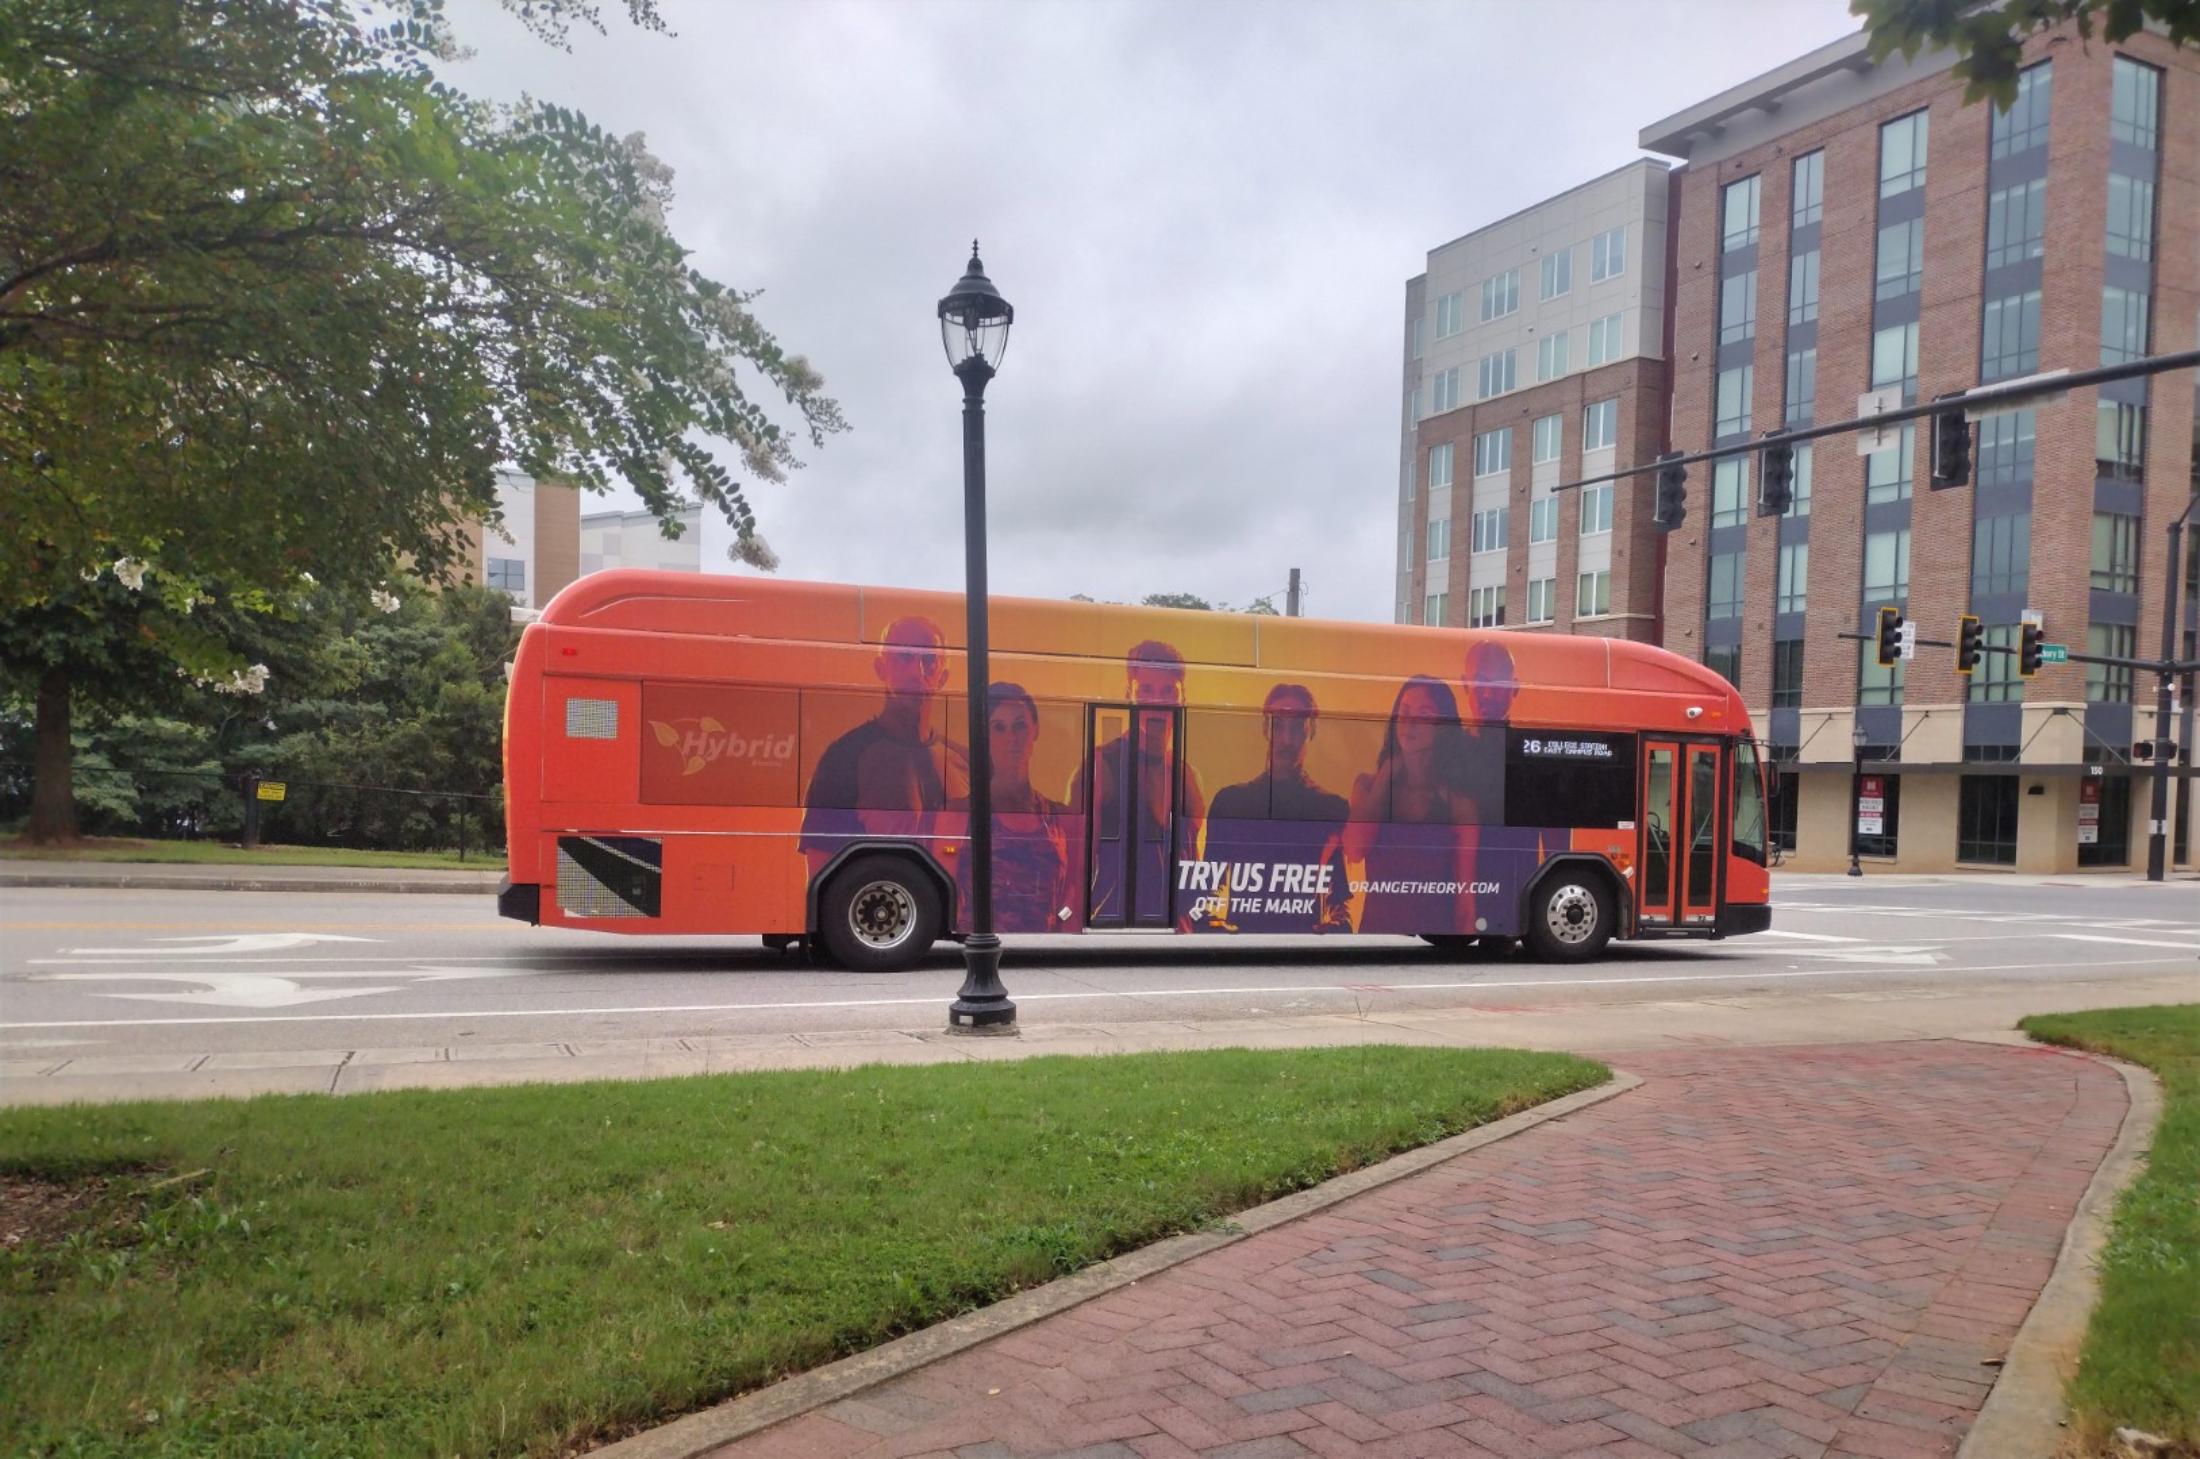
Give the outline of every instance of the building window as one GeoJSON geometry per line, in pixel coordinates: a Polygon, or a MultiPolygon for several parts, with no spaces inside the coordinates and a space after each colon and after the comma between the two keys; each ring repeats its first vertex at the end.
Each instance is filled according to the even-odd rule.
{"type": "Polygon", "coordinates": [[[1478,399],[1486,399],[1516,389],[1516,352],[1509,349],[1483,357],[1478,364],[1478,399]]]}
{"type": "Polygon", "coordinates": [[[2097,511],[2093,519],[2090,585],[2095,590],[2127,594],[2136,593],[2138,588],[2138,517],[2130,515],[2097,511]]]}
{"type": "Polygon", "coordinates": [[[1448,559],[1450,519],[1446,518],[1430,520],[1428,525],[1427,558],[1431,563],[1448,559]]]}
{"type": "Polygon", "coordinates": [[[1865,544],[1862,595],[1866,603],[1906,603],[1909,587],[1911,530],[1906,526],[1888,531],[1866,533],[1865,544]]]}
{"type": "Polygon", "coordinates": [[[1741,680],[1741,650],[1739,645],[1709,649],[1705,663],[1733,686],[1739,689],[1741,680]]]}
{"type": "Polygon", "coordinates": [[[1481,321],[1486,322],[1509,315],[1517,310],[1519,299],[1519,272],[1515,268],[1484,281],[1481,291],[1481,321]]]}
{"type": "Polygon", "coordinates": [[[1471,516],[1472,552],[1476,554],[1503,551],[1506,546],[1509,528],[1509,508],[1499,508],[1475,512],[1471,516]]]}
{"type": "Polygon", "coordinates": [[[1714,528],[1744,525],[1748,520],[1749,498],[1749,466],[1747,457],[1736,456],[1714,460],[1712,471],[1712,509],[1711,524],[1714,528]]]}
{"type": "Polygon", "coordinates": [[[1893,447],[1872,453],[1865,458],[1866,466],[1867,504],[1878,504],[1910,499],[1912,491],[1915,439],[1913,423],[1905,422],[1900,426],[1898,443],[1893,447]]]}
{"type": "Polygon", "coordinates": [[[2148,295],[2110,285],[2103,288],[2101,364],[2105,366],[2142,358],[2147,351],[2149,301],[2148,295]]]}
{"type": "Polygon", "coordinates": [[[1504,427],[1490,432],[1478,433],[1474,438],[1474,476],[1481,477],[1508,472],[1511,465],[1511,427],[1504,427]]]}
{"type": "Polygon", "coordinates": [[[1423,407],[1423,391],[1417,387],[1412,393],[1409,409],[1409,421],[1417,422],[1425,418],[1425,413],[1423,407]]]}
{"type": "Polygon", "coordinates": [[[2022,702],[2024,680],[2017,674],[2017,661],[2014,653],[2019,641],[2019,628],[2015,624],[1985,626],[1982,641],[1986,647],[2008,649],[2009,653],[1983,653],[1970,678],[1968,697],[1974,703],[2022,702]]]}
{"type": "Polygon", "coordinates": [[[1436,306],[1436,338],[1441,339],[1459,333],[1463,327],[1463,296],[1459,291],[1438,298],[1436,306]]]}
{"type": "Polygon", "coordinates": [[[1900,386],[1904,404],[1913,403],[1917,388],[1919,326],[1915,321],[1879,329],[1873,335],[1872,372],[1872,387],[1876,389],[1900,386]]]}
{"type": "Polygon", "coordinates": [[[488,558],[486,564],[486,582],[488,587],[517,595],[524,595],[526,591],[526,564],[523,559],[507,558],[488,558]]]}
{"type": "Polygon", "coordinates": [[[2019,796],[2019,777],[2011,775],[1960,776],[1957,861],[2012,866],[2016,864],[2019,796]]]}
{"type": "Polygon", "coordinates": [[[1555,577],[1546,577],[1532,580],[1528,583],[1528,623],[1549,623],[1555,621],[1555,577]]]}
{"type": "Polygon", "coordinates": [[[1460,391],[1460,372],[1457,366],[1436,373],[1432,382],[1432,413],[1441,413],[1457,408],[1461,404],[1460,391]]]}
{"type": "Polygon", "coordinates": [[[1531,499],[1529,506],[1530,523],[1528,540],[1531,545],[1556,540],[1558,533],[1558,498],[1547,495],[1531,499]]]}
{"type": "Polygon", "coordinates": [[[1609,533],[1612,528],[1615,488],[1610,482],[1600,485],[1581,488],[1580,494],[1580,536],[1585,537],[1609,533]]]}
{"type": "MultiPolygon", "coordinates": [[[[2087,664],[2086,698],[2088,702],[2113,703],[2130,703],[2132,699],[2133,670],[2128,666],[2087,664]]],[[[2130,658],[2136,655],[2136,629],[2131,625],[2094,623],[2087,629],[2087,653],[2094,656],[2130,658]]]]}
{"type": "Polygon", "coordinates": [[[2041,179],[2004,188],[1991,194],[1988,199],[1986,238],[1986,267],[1997,268],[2042,256],[2044,249],[2046,181],[2041,179]]]}
{"type": "Polygon", "coordinates": [[[2028,590],[2031,537],[2031,511],[2024,511],[1980,517],[1975,521],[1970,595],[1975,599],[1992,595],[2022,595],[2028,590]]]}
{"type": "Polygon", "coordinates": [[[2160,72],[2119,54],[2113,64],[2111,138],[2153,151],[2158,145],[2160,72]]]}
{"type": "Polygon", "coordinates": [[[1503,586],[1492,586],[1469,589],[1469,628],[1501,627],[1505,619],[1503,586]]]}
{"type": "Polygon", "coordinates": [[[1413,501],[1416,493],[1416,470],[1417,462],[1409,457],[1404,466],[1402,472],[1402,499],[1407,502],[1413,501]]]}
{"type": "Polygon", "coordinates": [[[1548,300],[1568,294],[1571,288],[1571,248],[1557,251],[1544,257],[1541,262],[1541,299],[1548,300]]]}
{"type": "Polygon", "coordinates": [[[1427,324],[1426,318],[1417,316],[1412,322],[1411,335],[1411,357],[1418,361],[1424,357],[1426,344],[1427,324]]]}
{"type": "Polygon", "coordinates": [[[1776,611],[1782,613],[1800,613],[1806,611],[1809,556],[1809,543],[1805,541],[1780,545],[1777,568],[1776,611]]]}
{"type": "Polygon", "coordinates": [[[1889,198],[1923,186],[1926,179],[1928,113],[1921,111],[1882,125],[1880,132],[1880,197],[1889,198]]]}
{"type": "Polygon", "coordinates": [[[1444,622],[1448,605],[1448,593],[1439,592],[1428,595],[1425,600],[1422,621],[1425,626],[1441,626],[1444,622]]]}
{"type": "Polygon", "coordinates": [[[2146,409],[2144,405],[2129,402],[2101,401],[2097,407],[2096,469],[2099,476],[2123,480],[2143,480],[2146,442],[2146,409]]]}
{"type": "Polygon", "coordinates": [[[1706,612],[1709,619],[1739,618],[1742,613],[1745,587],[1744,554],[1739,551],[1711,553],[1709,560],[1706,612]]]}
{"type": "Polygon", "coordinates": [[[1921,291],[1924,265],[1923,248],[1924,220],[1922,216],[1910,220],[1885,226],[1878,233],[1876,299],[1883,300],[1900,297],[1921,291]]]}
{"type": "Polygon", "coordinates": [[[1569,332],[1560,331],[1543,337],[1538,343],[1538,359],[1537,380],[1544,381],[1555,379],[1567,373],[1569,365],[1569,332]]]}
{"type": "Polygon", "coordinates": [[[1812,249],[1791,259],[1788,322],[1791,327],[1815,321],[1818,316],[1820,280],[1820,250],[1812,249]]]}
{"type": "Polygon", "coordinates": [[[1771,707],[1775,709],[1794,709],[1802,707],[1805,641],[1798,639],[1775,640],[1773,647],[1771,707]]]}
{"type": "Polygon", "coordinates": [[[1538,464],[1556,462],[1560,458],[1562,446],[1562,416],[1557,413],[1535,419],[1532,430],[1533,463],[1538,464]]]}
{"type": "Polygon", "coordinates": [[[1866,643],[1860,646],[1857,703],[1864,706],[1888,706],[1902,704],[1905,679],[1905,662],[1898,659],[1890,666],[1882,667],[1878,664],[1874,645],[1866,643]]]}
{"type": "Polygon", "coordinates": [[[1795,447],[1792,491],[1790,505],[1783,515],[1790,518],[1807,518],[1810,514],[1814,458],[1813,443],[1804,441],[1795,447]]]}
{"type": "Polygon", "coordinates": [[[2152,259],[2155,188],[2151,181],[2111,173],[2108,180],[2107,250],[2110,254],[2145,261],[2152,259]]]}
{"type": "Polygon", "coordinates": [[[1597,236],[1591,243],[1592,261],[1591,282],[1600,282],[1624,274],[1626,263],[1626,232],[1624,225],[1597,236]]]}
{"type": "Polygon", "coordinates": [[[1760,178],[1753,176],[1723,188],[1722,235],[1722,251],[1732,251],[1755,244],[1759,236],[1759,206],[1760,178]]]}
{"type": "Polygon", "coordinates": [[[1610,570],[1603,569],[1579,573],[1575,616],[1579,618],[1604,616],[1610,613],[1610,570]]]}
{"type": "Polygon", "coordinates": [[[1722,280],[1719,341],[1722,345],[1742,342],[1754,338],[1756,330],[1757,292],[1757,271],[1753,269],[1728,277],[1722,280]]]}
{"type": "Polygon", "coordinates": [[[1809,423],[1814,411],[1817,352],[1815,348],[1789,352],[1786,358],[1786,390],[1785,423],[1789,425],[1809,423]]]}
{"type": "Polygon", "coordinates": [[[1976,474],[1980,486],[2001,486],[2029,483],[2033,475],[2035,443],[2035,419],[2033,410],[2027,409],[1980,421],[1976,449],[1976,474]]]}
{"type": "Polygon", "coordinates": [[[2034,290],[2019,296],[1987,301],[1982,316],[1981,376],[1988,381],[2035,373],[2038,364],[2040,291],[2034,290]]]}
{"type": "Polygon", "coordinates": [[[2016,96],[2007,112],[1989,110],[1990,157],[2001,158],[2044,146],[2047,141],[2050,106],[2051,65],[2043,62],[2018,73],[2016,96]]]}
{"type": "Polygon", "coordinates": [[[1753,409],[1753,366],[1745,365],[1738,368],[1718,372],[1716,390],[1715,438],[1749,433],[1753,409]]]}
{"type": "Polygon", "coordinates": [[[1792,227],[1799,228],[1820,222],[1822,218],[1824,155],[1822,150],[1812,152],[1796,159],[1793,168],[1792,203],[1792,227]]]}
{"type": "Polygon", "coordinates": [[[1617,439],[1617,410],[1619,401],[1615,398],[1591,403],[1584,408],[1584,436],[1582,448],[1584,452],[1615,447],[1617,439]]]}
{"type": "Polygon", "coordinates": [[[1428,482],[1431,490],[1448,487],[1453,484],[1453,444],[1447,443],[1430,448],[1428,482]]]}
{"type": "Polygon", "coordinates": [[[1622,327],[1623,314],[1614,314],[1592,321],[1588,327],[1588,364],[1592,367],[1617,360],[1622,354],[1622,327]]]}

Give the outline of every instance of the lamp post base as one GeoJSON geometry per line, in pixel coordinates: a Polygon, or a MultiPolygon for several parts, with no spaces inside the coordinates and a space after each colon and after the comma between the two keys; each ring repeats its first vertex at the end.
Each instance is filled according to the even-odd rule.
{"type": "Polygon", "coordinates": [[[973,934],[963,943],[967,977],[950,1009],[947,1032],[954,1034],[993,1036],[1017,1035],[1016,1009],[998,975],[1001,947],[998,937],[988,933],[973,934]]]}
{"type": "Polygon", "coordinates": [[[1852,857],[1851,861],[1846,874],[1853,877],[1861,877],[1863,873],[1861,869],[1860,863],[1856,858],[1852,857]]]}

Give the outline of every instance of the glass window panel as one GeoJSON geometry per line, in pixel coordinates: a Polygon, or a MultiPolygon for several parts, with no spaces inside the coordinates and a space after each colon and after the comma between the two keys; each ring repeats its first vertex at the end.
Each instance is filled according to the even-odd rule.
{"type": "Polygon", "coordinates": [[[1918,327],[1916,321],[1880,329],[1873,334],[1872,385],[1874,389],[1898,386],[1902,389],[1905,404],[1913,403],[1917,387],[1918,327]]]}
{"type": "Polygon", "coordinates": [[[1617,399],[1589,403],[1584,412],[1584,433],[1583,450],[1587,451],[1615,447],[1617,439],[1617,399]]]}
{"type": "Polygon", "coordinates": [[[1808,517],[1810,513],[1814,457],[1813,442],[1799,443],[1795,448],[1792,495],[1789,507],[1783,515],[1795,518],[1808,517]]]}
{"type": "Polygon", "coordinates": [[[1808,423],[1814,415],[1817,350],[1812,349],[1790,352],[1787,357],[1786,401],[1784,419],[1787,425],[1808,423]]]}
{"type": "Polygon", "coordinates": [[[1989,107],[1990,155],[1998,159],[2046,145],[2050,112],[2051,63],[2041,63],[2018,73],[2015,99],[2006,113],[1989,107]]]}
{"type": "Polygon", "coordinates": [[[1586,537],[1611,532],[1615,489],[1612,483],[1581,488],[1581,536],[1586,537]]]}
{"type": "Polygon", "coordinates": [[[1780,548],[1777,568],[1776,611],[1786,613],[1806,611],[1809,546],[1808,541],[1784,544],[1780,548]]]}
{"type": "Polygon", "coordinates": [[[1921,290],[1924,264],[1923,243],[1924,219],[1919,217],[1884,227],[1878,233],[1876,298],[1882,300],[1899,297],[1921,290]]]}
{"type": "Polygon", "coordinates": [[[2042,256],[2044,249],[2046,181],[2041,179],[2005,188],[1990,194],[1988,201],[1986,266],[1995,268],[2042,256]]]}
{"type": "Polygon", "coordinates": [[[2110,254],[2146,261],[2151,259],[2154,228],[2155,188],[2151,181],[2111,173],[2108,179],[2107,249],[2110,254]]]}
{"type": "Polygon", "coordinates": [[[1742,614],[1745,579],[1743,552],[1714,552],[1709,558],[1709,589],[1706,602],[1707,616],[1712,619],[1737,618],[1742,614]]]}
{"type": "Polygon", "coordinates": [[[2147,294],[2110,285],[2103,288],[2101,364],[2105,366],[2142,358],[2147,353],[2149,299],[2147,294]]]}
{"type": "Polygon", "coordinates": [[[1813,249],[1796,256],[1791,260],[1788,323],[1792,326],[1812,322],[1818,318],[1820,278],[1820,250],[1813,249]]]}
{"type": "Polygon", "coordinates": [[[1971,593],[1974,598],[1992,595],[2023,594],[2028,590],[2031,535],[2031,512],[2025,511],[1979,517],[1974,524],[1971,593]]]}
{"type": "Polygon", "coordinates": [[[1720,437],[1749,433],[1753,409],[1753,366],[1747,365],[1734,369],[1720,371],[1717,375],[1715,436],[1720,437]]]}
{"type": "Polygon", "coordinates": [[[1926,173],[1928,114],[1921,111],[1885,124],[1881,127],[1880,168],[1880,194],[1882,198],[1895,196],[1924,185],[1926,173]]]}
{"type": "Polygon", "coordinates": [[[1754,176],[1726,186],[1723,193],[1722,251],[1733,251],[1753,244],[1758,241],[1760,178],[1754,176]]]}
{"type": "Polygon", "coordinates": [[[1576,617],[1604,616],[1610,612],[1610,570],[1596,570],[1582,573],[1578,577],[1576,617]]]}
{"type": "MultiPolygon", "coordinates": [[[[2085,696],[2088,702],[2117,703],[2132,703],[2133,670],[2127,666],[2088,664],[2085,696]]],[[[2087,630],[2087,653],[2094,656],[2132,658],[2136,656],[2136,629],[2131,625],[2094,623],[2087,630]]]]}
{"type": "Polygon", "coordinates": [[[1822,150],[1812,152],[1795,160],[1793,172],[1792,203],[1792,227],[1799,228],[1822,221],[1824,154],[1822,150]]]}
{"type": "Polygon", "coordinates": [[[1722,344],[1738,343],[1755,337],[1758,271],[1752,270],[1725,278],[1722,283],[1719,339],[1722,344]]]}
{"type": "Polygon", "coordinates": [[[1558,534],[1558,500],[1554,495],[1531,499],[1529,505],[1530,523],[1528,540],[1531,544],[1555,541],[1558,534]]]}
{"type": "Polygon", "coordinates": [[[1624,272],[1626,264],[1626,230],[1623,226],[1600,235],[1592,241],[1592,282],[1602,281],[1619,275],[1624,272]]]}
{"type": "Polygon", "coordinates": [[[1428,479],[1431,489],[1447,487],[1453,483],[1453,444],[1447,443],[1430,448],[1428,479]]]}
{"type": "Polygon", "coordinates": [[[1478,477],[1508,472],[1511,464],[1511,427],[1505,427],[1494,431],[1479,433],[1474,437],[1474,474],[1478,477]]]}
{"type": "Polygon", "coordinates": [[[1911,496],[1915,447],[1914,423],[1906,422],[1900,426],[1900,440],[1896,446],[1865,456],[1867,502],[1874,504],[1904,500],[1911,496]]]}
{"type": "Polygon", "coordinates": [[[1977,479],[1981,486],[2024,484],[2033,479],[2035,415],[2028,409],[2006,415],[1991,417],[1979,422],[1975,461],[1977,479]]]}
{"type": "MultiPolygon", "coordinates": [[[[2101,401],[2097,407],[2096,469],[2099,476],[2123,480],[2143,480],[2147,435],[2147,418],[2145,405],[2129,402],[2101,401]]],[[[2196,425],[2196,444],[2200,444],[2200,425],[2196,425]]],[[[2196,450],[2195,460],[2200,462],[2200,450],[2196,450]]]]}
{"type": "Polygon", "coordinates": [[[1863,584],[1863,598],[1868,603],[1901,603],[1908,598],[1911,532],[1908,526],[1888,531],[1867,533],[1865,541],[1863,584]]]}
{"type": "Polygon", "coordinates": [[[1547,300],[1562,296],[1570,292],[1571,284],[1571,249],[1563,249],[1547,255],[1541,260],[1541,281],[1540,298],[1547,300]]]}
{"type": "Polygon", "coordinates": [[[2120,593],[2136,593],[2138,585],[2138,518],[2127,514],[2096,512],[2093,520],[2090,586],[2097,590],[2120,593]]]}
{"type": "Polygon", "coordinates": [[[1749,465],[1747,457],[1721,458],[1712,464],[1712,526],[1720,527],[1743,525],[1749,520],[1749,465]]]}
{"type": "Polygon", "coordinates": [[[1569,366],[1569,334],[1563,330],[1543,337],[1538,343],[1537,362],[1537,377],[1540,382],[1555,379],[1567,373],[1569,366]]]}
{"type": "Polygon", "coordinates": [[[2120,55],[2113,59],[2111,138],[2151,150],[2157,147],[2160,85],[2160,73],[2153,68],[2120,55]]]}
{"type": "Polygon", "coordinates": [[[1538,418],[1533,424],[1533,462],[1539,464],[1558,461],[1562,447],[1562,415],[1554,414],[1538,418]]]}
{"type": "Polygon", "coordinates": [[[2026,375],[2038,371],[2040,291],[2034,290],[2021,295],[1987,301],[1982,312],[1981,378],[1988,381],[2026,375]]]}

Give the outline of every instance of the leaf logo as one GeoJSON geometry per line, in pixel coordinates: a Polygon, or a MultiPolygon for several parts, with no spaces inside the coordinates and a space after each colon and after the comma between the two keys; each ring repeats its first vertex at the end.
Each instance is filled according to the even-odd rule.
{"type": "Polygon", "coordinates": [[[706,732],[715,733],[724,733],[725,727],[711,716],[702,716],[701,725],[706,732]]]}
{"type": "Polygon", "coordinates": [[[675,745],[680,738],[679,733],[673,725],[665,722],[652,720],[650,726],[660,746],[669,748],[675,745]]]}
{"type": "Polygon", "coordinates": [[[686,762],[683,772],[683,776],[693,775],[703,769],[706,763],[702,756],[691,756],[686,762]]]}

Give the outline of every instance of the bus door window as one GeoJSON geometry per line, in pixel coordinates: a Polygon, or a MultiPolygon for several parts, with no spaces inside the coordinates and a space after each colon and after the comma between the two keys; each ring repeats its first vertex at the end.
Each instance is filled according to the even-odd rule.
{"type": "Polygon", "coordinates": [[[1716,904],[1720,810],[1720,749],[1715,745],[1689,745],[1687,805],[1688,831],[1683,902],[1689,917],[1709,916],[1716,904]]]}
{"type": "Polygon", "coordinates": [[[1652,743],[1647,746],[1641,829],[1641,882],[1639,917],[1646,922],[1669,923],[1674,919],[1672,834],[1674,830],[1675,770],[1679,746],[1669,743],[1652,743]]]}
{"type": "Polygon", "coordinates": [[[1138,839],[1131,882],[1131,926],[1170,926],[1171,895],[1174,878],[1173,850],[1176,813],[1177,753],[1177,710],[1148,708],[1137,711],[1137,760],[1135,828],[1138,839]]]}
{"type": "Polygon", "coordinates": [[[1124,926],[1126,904],[1122,893],[1130,870],[1127,838],[1132,806],[1129,797],[1107,794],[1108,787],[1123,785],[1131,754],[1131,711],[1122,708],[1095,707],[1090,717],[1091,773],[1085,778],[1089,803],[1072,807],[1088,816],[1090,881],[1086,922],[1090,926],[1124,926]]]}

